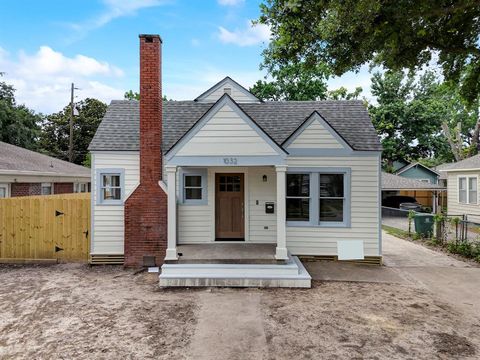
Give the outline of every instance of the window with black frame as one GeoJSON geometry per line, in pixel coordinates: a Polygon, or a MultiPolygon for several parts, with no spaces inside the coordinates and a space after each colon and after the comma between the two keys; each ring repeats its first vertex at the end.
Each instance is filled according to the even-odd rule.
{"type": "Polygon", "coordinates": [[[310,219],[310,174],[297,174],[294,173],[285,175],[287,184],[286,188],[286,217],[287,221],[304,221],[308,222],[310,219]]]}
{"type": "Polygon", "coordinates": [[[184,178],[184,199],[187,200],[201,200],[202,198],[202,176],[198,175],[185,175],[184,178]]]}
{"type": "Polygon", "coordinates": [[[320,223],[325,222],[343,222],[344,218],[344,203],[345,199],[344,194],[344,174],[320,174],[319,179],[319,219],[320,223]]]}

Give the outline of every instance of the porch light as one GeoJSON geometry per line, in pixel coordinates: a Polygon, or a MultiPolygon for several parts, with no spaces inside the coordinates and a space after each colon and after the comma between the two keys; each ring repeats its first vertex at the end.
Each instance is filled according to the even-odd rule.
{"type": "Polygon", "coordinates": [[[263,182],[267,182],[267,175],[263,175],[263,182]]]}

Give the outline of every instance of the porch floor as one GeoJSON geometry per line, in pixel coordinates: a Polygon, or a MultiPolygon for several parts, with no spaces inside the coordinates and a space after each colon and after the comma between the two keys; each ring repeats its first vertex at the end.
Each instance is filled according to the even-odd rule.
{"type": "Polygon", "coordinates": [[[276,244],[259,244],[237,243],[214,243],[210,244],[177,245],[178,260],[177,263],[208,263],[213,264],[217,263],[238,264],[277,264],[283,262],[275,260],[275,254],[276,244]]]}

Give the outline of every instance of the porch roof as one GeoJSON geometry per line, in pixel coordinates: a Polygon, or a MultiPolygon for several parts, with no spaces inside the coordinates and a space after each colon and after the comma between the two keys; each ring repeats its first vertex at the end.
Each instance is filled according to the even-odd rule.
{"type": "MultiPolygon", "coordinates": [[[[260,126],[272,139],[281,144],[316,110],[328,123],[354,150],[365,151],[382,151],[380,143],[363,102],[359,101],[286,101],[284,102],[241,103],[237,105],[260,126]]],[[[116,100],[111,102],[103,119],[90,145],[89,149],[93,151],[139,151],[139,102],[134,100],[116,100]]],[[[163,151],[167,152],[212,106],[212,104],[192,101],[165,101],[163,105],[163,151]]]]}

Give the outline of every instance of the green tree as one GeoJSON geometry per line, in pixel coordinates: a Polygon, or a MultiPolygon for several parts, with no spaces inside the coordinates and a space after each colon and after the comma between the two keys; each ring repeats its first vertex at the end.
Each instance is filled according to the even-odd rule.
{"type": "MultiPolygon", "coordinates": [[[[88,163],[88,147],[107,109],[107,105],[96,99],[88,98],[75,104],[75,108],[78,113],[74,119],[73,162],[77,164],[83,164],[86,160],[88,163]]],[[[40,140],[40,146],[43,152],[47,154],[68,161],[69,135],[70,105],[68,105],[60,112],[49,115],[44,118],[40,140]]]]}
{"type": "Polygon", "coordinates": [[[431,72],[426,72],[416,80],[412,73],[406,74],[401,71],[388,71],[383,74],[375,73],[372,78],[371,92],[376,98],[376,103],[369,106],[369,112],[375,127],[380,136],[384,148],[383,155],[385,169],[390,169],[393,161],[402,159],[411,160],[422,158],[440,158],[446,161],[452,159],[452,153],[449,148],[446,138],[442,134],[441,123],[453,112],[451,102],[445,102],[445,90],[440,83],[435,80],[435,75],[431,72]]]}
{"type": "Polygon", "coordinates": [[[274,101],[287,100],[322,100],[327,98],[327,82],[329,74],[327,67],[322,65],[307,68],[302,63],[292,63],[287,66],[273,69],[271,69],[270,74],[273,80],[271,81],[259,80],[248,90],[262,100],[270,100],[274,101]]]}
{"type": "Polygon", "coordinates": [[[32,150],[37,150],[37,145],[36,141],[39,133],[39,124],[42,117],[23,105],[17,105],[14,94],[15,94],[14,86],[9,85],[4,82],[0,82],[0,141],[5,142],[32,150]]]}
{"type": "Polygon", "coordinates": [[[269,69],[286,66],[291,62],[302,62],[308,67],[314,67],[320,63],[326,63],[336,76],[352,70],[358,70],[360,66],[371,61],[388,69],[398,70],[405,68],[413,70],[421,68],[433,61],[441,67],[446,80],[460,83],[460,94],[471,104],[475,102],[480,92],[480,8],[478,0],[429,0],[407,1],[357,0],[336,1],[325,0],[266,0],[261,6],[260,22],[269,26],[272,33],[272,38],[268,48],[264,52],[264,63],[269,69]]]}
{"type": "MultiPolygon", "coordinates": [[[[130,90],[124,93],[124,99],[129,100],[135,100],[139,101],[140,99],[140,93],[136,92],[132,91],[134,90],[130,90]]],[[[166,95],[163,95],[162,100],[165,101],[172,101],[168,99],[167,99],[166,95]]]]}

